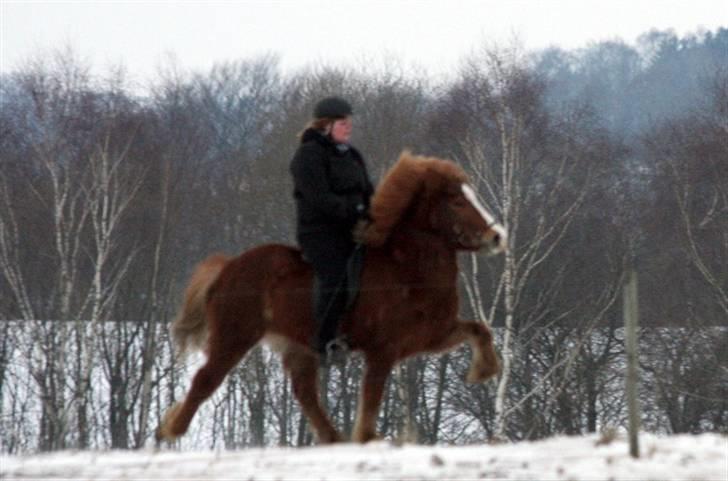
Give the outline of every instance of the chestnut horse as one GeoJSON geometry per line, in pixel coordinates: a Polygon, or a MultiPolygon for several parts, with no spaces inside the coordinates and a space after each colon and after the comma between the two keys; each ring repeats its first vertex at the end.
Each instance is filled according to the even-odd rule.
{"type": "MultiPolygon", "coordinates": [[[[457,251],[485,250],[492,254],[505,251],[506,234],[479,202],[462,169],[450,161],[413,155],[405,151],[383,180],[372,200],[370,225],[360,233],[367,250],[361,275],[360,292],[355,304],[342,320],[340,332],[348,337],[352,350],[362,352],[366,365],[352,440],[362,443],[376,438],[375,425],[387,377],[395,364],[413,354],[445,352],[468,341],[473,353],[467,382],[482,382],[498,373],[499,365],[490,330],[481,322],[458,320],[457,251]]],[[[231,259],[217,254],[197,265],[186,291],[183,309],[170,329],[180,351],[193,347],[206,351],[207,361],[196,373],[186,397],[167,411],[157,431],[157,440],[171,440],[185,433],[200,404],[216,390],[230,370],[261,340],[268,343],[282,354],[283,365],[291,379],[293,391],[321,444],[342,440],[320,404],[318,385],[319,358],[313,348],[312,267],[303,260],[299,250],[285,245],[262,245],[231,259]]]]}

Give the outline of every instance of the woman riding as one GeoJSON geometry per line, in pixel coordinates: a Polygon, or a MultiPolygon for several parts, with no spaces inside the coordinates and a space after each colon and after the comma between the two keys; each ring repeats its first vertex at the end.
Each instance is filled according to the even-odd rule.
{"type": "Polygon", "coordinates": [[[317,103],[314,110],[314,118],[301,135],[300,144],[291,162],[290,169],[293,176],[297,216],[297,239],[306,260],[312,264],[315,275],[314,315],[317,322],[317,331],[314,345],[325,364],[349,350],[345,339],[337,334],[339,321],[345,310],[347,301],[347,262],[355,248],[352,231],[357,221],[366,218],[373,189],[362,155],[350,143],[352,128],[352,106],[346,101],[338,97],[327,97],[317,103]]]}

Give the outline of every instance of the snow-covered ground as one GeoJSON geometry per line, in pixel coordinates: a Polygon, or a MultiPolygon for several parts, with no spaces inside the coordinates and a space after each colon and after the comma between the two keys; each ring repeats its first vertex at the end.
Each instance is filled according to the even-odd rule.
{"type": "Polygon", "coordinates": [[[0,457],[0,479],[145,480],[409,480],[468,480],[485,479],[552,480],[728,480],[728,437],[714,434],[661,437],[643,434],[640,439],[641,459],[630,458],[626,440],[622,436],[607,444],[602,443],[599,436],[555,438],[543,441],[512,444],[460,446],[397,446],[384,442],[372,443],[365,446],[349,444],[307,448],[279,448],[251,449],[233,452],[181,452],[171,451],[61,452],[41,455],[0,457]]]}

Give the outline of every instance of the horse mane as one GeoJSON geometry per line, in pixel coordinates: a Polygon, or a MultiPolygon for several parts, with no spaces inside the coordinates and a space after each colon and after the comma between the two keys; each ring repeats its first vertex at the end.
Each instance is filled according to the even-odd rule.
{"type": "Polygon", "coordinates": [[[451,161],[438,158],[415,155],[406,149],[401,154],[398,160],[390,169],[384,177],[371,200],[370,215],[372,222],[367,228],[364,234],[364,242],[368,245],[378,246],[384,244],[394,228],[398,224],[418,193],[424,190],[432,191],[447,183],[456,182],[462,183],[467,181],[467,176],[462,168],[451,161]]]}

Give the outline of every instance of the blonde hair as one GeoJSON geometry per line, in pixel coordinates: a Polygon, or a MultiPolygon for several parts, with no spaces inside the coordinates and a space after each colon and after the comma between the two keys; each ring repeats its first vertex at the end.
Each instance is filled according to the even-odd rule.
{"type": "Polygon", "coordinates": [[[325,131],[332,126],[336,119],[330,118],[317,118],[319,119],[314,119],[309,122],[302,131],[298,133],[297,138],[301,138],[306,131],[311,129],[321,131],[325,131]]]}

